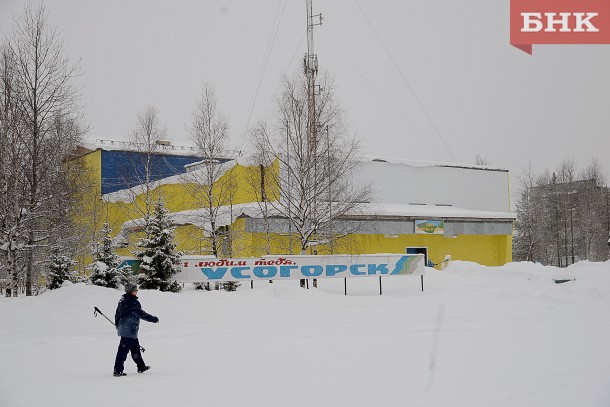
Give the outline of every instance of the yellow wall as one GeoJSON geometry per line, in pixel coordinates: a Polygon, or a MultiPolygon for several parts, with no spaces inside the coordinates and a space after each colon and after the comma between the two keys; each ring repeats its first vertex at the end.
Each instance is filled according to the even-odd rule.
{"type": "Polygon", "coordinates": [[[367,252],[376,253],[404,253],[407,247],[428,247],[428,258],[434,263],[440,263],[447,255],[451,255],[452,260],[463,260],[476,262],[488,266],[497,266],[512,261],[512,240],[510,235],[459,235],[453,238],[446,238],[441,235],[414,235],[400,235],[396,237],[390,237],[382,235],[354,235],[349,238],[354,240],[354,247],[366,248],[367,252]]]}
{"type": "Polygon", "coordinates": [[[91,178],[95,184],[93,185],[101,192],[101,150],[97,150],[86,155],[82,158],[85,165],[91,175],[91,178]]]}
{"type": "MultiPolygon", "coordinates": [[[[237,164],[220,177],[213,187],[213,195],[220,198],[216,205],[227,205],[229,201],[227,194],[230,184],[237,185],[231,200],[233,204],[239,204],[257,201],[257,197],[253,191],[253,187],[249,185],[252,181],[258,179],[261,169],[257,166],[244,166],[237,164]]],[[[187,183],[179,183],[175,184],[164,184],[157,188],[153,193],[161,193],[166,199],[166,208],[173,212],[195,209],[201,207],[194,195],[200,195],[207,186],[187,183]]],[[[267,193],[270,199],[276,199],[278,192],[278,187],[268,188],[267,193]]],[[[279,162],[276,160],[271,169],[273,171],[279,171],[279,162]]],[[[268,185],[271,178],[266,179],[268,185]]],[[[259,184],[254,187],[260,189],[259,184]]]]}
{"type": "Polygon", "coordinates": [[[82,165],[83,172],[78,175],[78,179],[74,181],[79,185],[80,202],[80,206],[77,212],[72,215],[74,220],[79,227],[79,232],[80,242],[74,254],[76,260],[80,271],[84,271],[84,266],[91,262],[91,243],[98,240],[98,234],[102,227],[104,221],[103,216],[103,204],[100,197],[101,185],[101,150],[96,150],[74,161],[75,165],[82,165]]]}
{"type": "MultiPolygon", "coordinates": [[[[461,260],[470,261],[489,266],[500,266],[512,261],[512,240],[510,235],[462,235],[452,238],[446,238],[441,235],[400,235],[396,237],[374,234],[354,234],[342,239],[333,248],[333,254],[392,253],[405,253],[407,247],[428,247],[428,258],[435,264],[440,263],[449,254],[452,260],[461,260]]],[[[233,257],[255,257],[265,255],[267,250],[266,237],[264,233],[252,233],[244,232],[243,219],[238,219],[233,226],[235,230],[233,246],[233,257]]],[[[289,237],[272,234],[270,254],[288,254],[289,237]]],[[[292,236],[292,253],[299,254],[299,243],[298,236],[292,236]]],[[[176,229],[177,236],[188,236],[182,229],[191,229],[193,226],[183,226],[176,229]]],[[[317,249],[319,254],[329,254],[329,247],[321,245],[317,249]]],[[[187,251],[188,244],[184,240],[180,246],[180,250],[187,251]]]]}

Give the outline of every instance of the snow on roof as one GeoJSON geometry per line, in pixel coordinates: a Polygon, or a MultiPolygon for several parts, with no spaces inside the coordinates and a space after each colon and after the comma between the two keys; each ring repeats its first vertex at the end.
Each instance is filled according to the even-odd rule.
{"type": "MultiPolygon", "coordinates": [[[[262,213],[257,203],[247,203],[230,206],[225,206],[217,207],[216,220],[216,227],[226,226],[231,224],[234,219],[243,215],[251,217],[262,217],[262,213]]],[[[202,208],[198,209],[175,212],[167,214],[168,219],[173,226],[184,225],[194,225],[208,231],[212,229],[209,220],[209,210],[202,208]]],[[[138,218],[124,223],[121,228],[115,239],[125,239],[130,232],[135,231],[143,230],[145,226],[145,218],[138,218]]],[[[277,216],[279,213],[270,209],[273,213],[269,216],[277,216]]]]}
{"type": "MultiPolygon", "coordinates": [[[[396,204],[362,203],[348,215],[354,217],[407,218],[466,219],[501,220],[511,221],[516,218],[513,213],[480,211],[446,206],[396,204]]],[[[218,207],[216,223],[217,227],[230,225],[237,217],[244,216],[255,218],[263,218],[263,212],[258,203],[246,203],[234,205],[218,207]]],[[[208,231],[212,228],[208,220],[208,209],[201,208],[197,209],[171,213],[167,215],[172,225],[194,225],[208,231]]],[[[117,237],[123,238],[132,231],[142,230],[144,226],[144,217],[124,222],[117,237]]],[[[281,213],[274,206],[274,202],[270,202],[268,208],[268,217],[282,217],[281,213]]]]}
{"type": "Polygon", "coordinates": [[[392,217],[407,217],[430,218],[453,218],[482,219],[496,219],[513,220],[517,217],[512,213],[506,212],[497,212],[466,209],[452,206],[440,205],[395,204],[389,203],[369,203],[361,205],[360,212],[364,215],[369,216],[392,217]]]}
{"type": "Polygon", "coordinates": [[[362,156],[357,159],[363,162],[374,162],[394,164],[401,164],[413,167],[446,167],[470,169],[483,170],[508,172],[507,169],[500,167],[485,165],[464,164],[458,163],[441,162],[431,161],[417,160],[398,158],[394,158],[374,156],[362,156]]]}
{"type": "MultiPolygon", "coordinates": [[[[107,151],[131,151],[136,152],[140,151],[135,143],[127,141],[117,140],[110,140],[98,139],[93,142],[87,142],[82,144],[82,147],[94,151],[99,149],[107,151]]],[[[190,156],[199,156],[197,148],[189,146],[174,145],[168,142],[162,142],[157,145],[157,150],[155,154],[190,156]]]]}
{"type": "MultiPolygon", "coordinates": [[[[257,166],[260,164],[260,160],[257,156],[253,155],[244,155],[230,160],[242,166],[257,166]]],[[[203,160],[186,165],[185,164],[185,169],[189,172],[195,171],[210,161],[211,160],[209,160],[203,160]]]]}
{"type": "MultiPolygon", "coordinates": [[[[161,185],[166,185],[186,183],[195,183],[200,184],[206,180],[205,170],[201,165],[206,161],[201,161],[186,166],[187,172],[158,180],[151,183],[151,189],[154,189],[161,185]]],[[[121,190],[111,193],[103,195],[102,198],[104,201],[113,203],[122,202],[129,203],[134,201],[137,196],[145,192],[145,183],[131,188],[121,190]]],[[[244,156],[232,160],[216,164],[221,167],[215,171],[216,180],[228,171],[238,165],[247,166],[258,165],[255,156],[244,156]]]]}

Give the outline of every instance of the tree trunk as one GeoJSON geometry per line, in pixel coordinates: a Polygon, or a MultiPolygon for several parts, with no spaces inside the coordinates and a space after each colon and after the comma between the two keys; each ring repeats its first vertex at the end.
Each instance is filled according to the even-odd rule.
{"type": "Polygon", "coordinates": [[[13,249],[9,247],[7,251],[7,283],[5,295],[7,297],[18,297],[18,282],[16,269],[15,254],[13,249]]]}

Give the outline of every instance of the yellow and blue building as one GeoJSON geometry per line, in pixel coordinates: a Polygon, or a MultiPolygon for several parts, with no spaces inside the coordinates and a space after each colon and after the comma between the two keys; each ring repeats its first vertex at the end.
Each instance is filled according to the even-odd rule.
{"type": "MultiPolygon", "coordinates": [[[[331,248],[324,245],[316,246],[316,253],[323,254],[417,253],[424,253],[430,263],[438,265],[447,259],[471,261],[490,266],[502,265],[512,260],[512,236],[514,216],[510,211],[509,171],[501,168],[383,159],[359,159],[357,181],[372,185],[372,200],[360,205],[358,211],[341,219],[354,230],[331,248]]],[[[135,181],[142,178],[133,157],[135,153],[127,149],[102,147],[86,152],[81,158],[92,175],[92,189],[101,199],[92,201],[83,211],[82,217],[94,228],[101,228],[101,223],[108,220],[118,242],[123,242],[119,254],[129,256],[137,239],[141,238],[146,195],[162,196],[174,226],[178,249],[186,254],[209,255],[209,225],[206,209],[198,195],[206,187],[195,152],[161,151],[156,156],[159,170],[147,188],[135,181]],[[93,215],[98,222],[90,222],[93,215]]],[[[219,254],[229,257],[257,257],[266,254],[286,254],[299,252],[297,237],[290,234],[287,220],[268,203],[263,214],[261,195],[272,201],[280,196],[277,185],[270,185],[260,182],[262,171],[272,171],[281,178],[284,172],[277,160],[264,168],[252,158],[243,157],[231,160],[218,159],[219,175],[211,186],[217,196],[225,196],[219,204],[216,228],[223,237],[219,254]]],[[[268,180],[279,177],[263,177],[268,180]]]]}

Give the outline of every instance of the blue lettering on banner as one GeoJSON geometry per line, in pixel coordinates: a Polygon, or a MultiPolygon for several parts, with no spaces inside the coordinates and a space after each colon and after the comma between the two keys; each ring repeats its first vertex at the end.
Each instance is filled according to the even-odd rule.
{"type": "Polygon", "coordinates": [[[359,271],[358,269],[366,266],[363,264],[354,264],[350,266],[350,270],[351,274],[356,275],[364,275],[367,274],[363,271],[359,271]]]}
{"type": "Polygon", "coordinates": [[[298,269],[298,266],[290,266],[286,265],[284,266],[280,266],[280,277],[290,278],[291,274],[291,270],[298,269]]]}
{"type": "Polygon", "coordinates": [[[251,267],[244,266],[226,267],[201,267],[200,270],[206,276],[208,280],[223,280],[229,278],[226,272],[229,272],[231,277],[236,280],[269,279],[279,278],[283,279],[298,278],[306,278],[323,276],[328,277],[338,277],[339,274],[347,272],[354,276],[393,275],[406,274],[409,272],[408,267],[410,259],[409,256],[401,256],[390,271],[389,264],[385,263],[378,264],[374,263],[364,264],[329,264],[325,266],[319,264],[313,265],[282,265],[274,266],[270,265],[251,267]]]}
{"type": "Polygon", "coordinates": [[[220,267],[215,270],[212,268],[203,267],[205,268],[201,268],[201,270],[206,277],[211,280],[218,280],[222,278],[223,278],[227,271],[227,267],[220,267]]]}
{"type": "Polygon", "coordinates": [[[380,275],[381,274],[388,274],[389,272],[388,267],[387,269],[388,264],[377,264],[379,265],[373,264],[369,264],[368,267],[368,274],[371,275],[376,275],[379,270],[380,275]]]}
{"type": "Polygon", "coordinates": [[[239,279],[250,279],[250,275],[243,274],[244,271],[249,271],[251,267],[234,267],[232,268],[231,269],[231,274],[234,278],[239,279]]]}
{"type": "Polygon", "coordinates": [[[262,266],[258,266],[253,268],[253,273],[256,277],[266,279],[275,277],[277,273],[277,268],[272,266],[268,266],[260,267],[262,266]]]}
{"type": "Polygon", "coordinates": [[[326,268],[326,274],[328,277],[332,277],[339,273],[343,272],[347,270],[347,265],[327,265],[326,268]]]}
{"type": "Polygon", "coordinates": [[[322,275],[323,271],[323,267],[319,265],[310,265],[306,266],[302,266],[301,271],[302,274],[307,277],[316,277],[322,275]]]}

